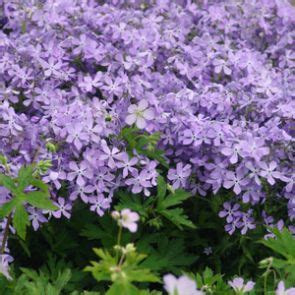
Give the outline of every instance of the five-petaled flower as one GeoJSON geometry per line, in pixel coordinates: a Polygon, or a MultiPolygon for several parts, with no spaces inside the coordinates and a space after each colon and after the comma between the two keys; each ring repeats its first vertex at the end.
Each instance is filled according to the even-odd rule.
{"type": "Polygon", "coordinates": [[[121,226],[128,229],[129,231],[133,233],[136,232],[138,227],[137,222],[138,222],[140,218],[138,214],[135,212],[134,212],[127,208],[128,209],[124,209],[119,212],[117,211],[113,211],[112,213],[112,217],[118,222],[119,226],[121,226]]]}
{"type": "Polygon", "coordinates": [[[128,125],[131,125],[135,123],[138,128],[140,129],[144,129],[147,125],[147,120],[152,120],[154,117],[154,113],[153,109],[148,107],[148,102],[145,100],[141,100],[137,105],[133,104],[129,106],[128,110],[128,114],[125,121],[128,125]]]}
{"type": "Polygon", "coordinates": [[[240,277],[236,277],[238,278],[235,278],[231,281],[228,282],[231,287],[237,292],[246,293],[246,292],[250,292],[254,287],[255,283],[252,281],[244,282],[244,279],[240,277]]]}

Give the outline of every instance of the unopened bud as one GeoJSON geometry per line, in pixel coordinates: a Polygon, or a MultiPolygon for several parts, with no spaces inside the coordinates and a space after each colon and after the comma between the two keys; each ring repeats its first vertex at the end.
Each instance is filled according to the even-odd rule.
{"type": "Polygon", "coordinates": [[[117,211],[113,211],[111,214],[112,218],[116,220],[118,220],[120,217],[120,213],[117,211]]]}

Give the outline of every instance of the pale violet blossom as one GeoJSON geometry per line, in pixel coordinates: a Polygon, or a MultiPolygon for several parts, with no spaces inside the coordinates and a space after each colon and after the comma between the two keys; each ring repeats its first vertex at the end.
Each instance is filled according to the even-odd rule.
{"type": "Polygon", "coordinates": [[[8,280],[12,280],[12,278],[9,272],[9,263],[13,260],[12,257],[6,254],[2,254],[1,256],[0,254],[0,273],[5,276],[8,280]]]}
{"type": "Polygon", "coordinates": [[[203,295],[206,294],[197,289],[197,285],[195,281],[192,279],[184,275],[178,278],[171,274],[166,274],[163,279],[164,283],[164,287],[166,291],[167,291],[169,295],[203,295]]]}
{"type": "Polygon", "coordinates": [[[123,227],[128,229],[131,232],[136,232],[138,227],[137,222],[138,222],[140,217],[139,216],[136,212],[134,212],[129,209],[124,209],[120,212],[116,211],[112,212],[112,217],[117,220],[119,225],[123,227]]]}
{"type": "Polygon", "coordinates": [[[255,283],[253,281],[249,281],[246,283],[245,283],[243,278],[239,277],[235,278],[227,283],[237,292],[241,293],[245,293],[251,291],[254,287],[255,283]]]}
{"type": "Polygon", "coordinates": [[[139,129],[143,129],[145,128],[147,124],[146,120],[152,120],[154,117],[154,113],[152,109],[148,107],[148,102],[145,100],[141,100],[137,105],[133,104],[129,106],[128,110],[128,114],[125,121],[128,125],[131,125],[135,123],[136,125],[139,129]]]}
{"type": "Polygon", "coordinates": [[[276,295],[295,295],[295,288],[291,287],[293,288],[285,289],[285,285],[283,281],[280,281],[276,290],[276,295]]]}

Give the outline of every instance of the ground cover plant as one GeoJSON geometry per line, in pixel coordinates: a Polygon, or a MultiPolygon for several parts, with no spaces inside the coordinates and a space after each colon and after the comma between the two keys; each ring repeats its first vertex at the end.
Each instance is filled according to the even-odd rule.
{"type": "Polygon", "coordinates": [[[0,290],[0,294],[67,294],[178,295],[211,294],[295,294],[295,176],[294,172],[295,62],[295,8],[286,0],[36,0],[0,0],[0,290]]]}

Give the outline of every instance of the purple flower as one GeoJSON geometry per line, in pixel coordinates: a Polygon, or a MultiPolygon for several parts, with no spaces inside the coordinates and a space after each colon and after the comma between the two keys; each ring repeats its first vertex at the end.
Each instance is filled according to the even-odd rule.
{"type": "Polygon", "coordinates": [[[197,285],[195,281],[190,278],[186,276],[182,276],[178,278],[171,274],[166,274],[163,279],[164,283],[164,287],[166,291],[167,291],[169,295],[179,294],[184,295],[203,295],[205,294],[201,291],[197,290],[197,285]]]}
{"type": "Polygon", "coordinates": [[[273,178],[279,178],[281,177],[281,173],[274,170],[277,168],[277,164],[275,161],[271,161],[268,166],[265,162],[260,162],[259,165],[261,169],[260,174],[262,176],[266,178],[269,184],[274,185],[275,183],[275,179],[273,178]]]}
{"type": "Polygon", "coordinates": [[[201,136],[201,129],[200,129],[197,127],[196,127],[192,129],[188,129],[184,130],[182,137],[182,142],[184,145],[188,145],[192,144],[197,147],[201,145],[203,141],[203,140],[201,136]]]}
{"type": "Polygon", "coordinates": [[[131,186],[131,189],[132,193],[137,194],[143,191],[146,196],[149,196],[150,194],[148,188],[152,187],[150,180],[149,173],[148,175],[147,171],[144,170],[139,173],[136,171],[135,170],[132,174],[132,177],[127,179],[125,182],[128,186],[131,186]]]}
{"type": "Polygon", "coordinates": [[[7,254],[1,254],[0,257],[0,273],[5,276],[8,280],[12,280],[12,278],[10,274],[9,273],[9,263],[13,260],[11,256],[7,254]]]}
{"type": "Polygon", "coordinates": [[[239,277],[236,277],[238,278],[234,278],[231,282],[230,280],[228,283],[236,292],[241,292],[243,294],[249,292],[254,288],[255,284],[253,281],[249,281],[246,283],[245,283],[243,278],[239,277]]]}
{"type": "Polygon", "coordinates": [[[76,125],[68,125],[67,127],[67,131],[68,135],[66,139],[66,142],[71,143],[73,143],[75,147],[79,150],[82,148],[83,144],[83,142],[88,141],[88,135],[83,131],[83,127],[79,124],[74,124],[76,125]]]}
{"type": "Polygon", "coordinates": [[[218,58],[213,60],[214,69],[215,73],[220,74],[222,72],[226,74],[227,75],[231,75],[232,70],[229,68],[225,60],[221,59],[222,58],[218,58]]]}
{"type": "Polygon", "coordinates": [[[63,65],[61,61],[59,60],[56,61],[53,57],[50,57],[48,61],[48,62],[44,60],[40,59],[40,63],[44,71],[45,78],[46,77],[48,77],[52,75],[59,76],[61,72],[60,72],[63,65]]]}
{"type": "MultiPolygon", "coordinates": [[[[110,93],[118,96],[122,95],[122,91],[121,82],[120,78],[117,78],[113,81],[110,77],[106,77],[104,83],[105,81],[105,85],[101,87],[103,88],[102,89],[110,93]]],[[[132,122],[131,124],[133,124],[132,122]]]]}
{"type": "Polygon", "coordinates": [[[212,247],[206,247],[205,249],[204,247],[203,253],[207,255],[208,257],[211,253],[212,255],[213,250],[212,252],[212,247]]]}
{"type": "Polygon", "coordinates": [[[276,291],[276,295],[294,295],[295,293],[295,287],[293,288],[286,289],[285,286],[284,282],[282,281],[281,280],[278,284],[276,291]]]}
{"type": "Polygon", "coordinates": [[[285,188],[287,192],[291,193],[293,189],[295,182],[295,174],[294,174],[292,175],[290,176],[292,177],[287,177],[285,176],[281,178],[283,181],[287,183],[286,187],[285,188]]]}
{"type": "Polygon", "coordinates": [[[191,175],[191,165],[188,164],[184,166],[182,162],[178,163],[177,162],[176,169],[170,168],[172,169],[169,169],[167,178],[173,182],[173,188],[176,189],[180,187],[185,187],[187,182],[188,177],[191,175]]]}
{"type": "Polygon", "coordinates": [[[248,178],[253,178],[258,186],[262,185],[261,184],[261,182],[259,178],[260,172],[260,168],[255,166],[250,162],[246,162],[245,165],[246,168],[249,169],[250,172],[248,176],[250,177],[248,178]]]}
{"type": "MultiPolygon", "coordinates": [[[[263,219],[261,209],[267,193],[262,178],[267,181],[288,211],[283,221],[287,224],[295,218],[294,191],[294,153],[292,149],[294,130],[294,77],[293,30],[294,8],[286,1],[273,0],[239,1],[239,9],[227,1],[198,1],[170,0],[144,1],[144,8],[139,1],[79,1],[61,0],[52,5],[44,1],[30,1],[30,10],[26,5],[17,5],[12,1],[1,1],[9,33],[0,31],[0,150],[9,159],[12,175],[21,166],[32,161],[37,150],[37,160],[51,159],[52,167],[41,179],[49,184],[52,195],[59,196],[59,191],[65,184],[67,188],[67,200],[73,201],[81,198],[84,202],[101,194],[111,198],[119,188],[149,196],[156,185],[158,173],[163,170],[161,164],[142,155],[128,156],[125,151],[130,149],[129,143],[120,139],[122,129],[134,125],[151,135],[155,133],[163,134],[157,148],[162,149],[169,165],[168,180],[176,187],[183,187],[191,192],[203,195],[216,194],[224,187],[234,190],[239,200],[256,209],[258,219],[263,219]],[[54,153],[45,147],[48,140],[58,147],[54,153]],[[172,168],[172,163],[183,163],[178,167],[172,168]],[[26,31],[19,26],[26,23],[26,31]]],[[[244,227],[242,211],[239,216],[233,216],[233,220],[225,226],[230,235],[237,229],[249,230],[248,218],[244,227]]],[[[11,197],[4,191],[0,203],[6,202],[11,197]]]]}
{"type": "Polygon", "coordinates": [[[69,164],[70,171],[72,171],[67,174],[67,180],[72,181],[75,179],[76,179],[76,183],[80,186],[84,186],[86,182],[85,178],[90,179],[93,177],[93,174],[91,169],[88,164],[84,161],[82,161],[79,165],[75,162],[71,161],[69,164]]]}
{"type": "Polygon", "coordinates": [[[236,230],[237,229],[241,228],[242,224],[242,222],[240,220],[240,216],[238,216],[238,217],[234,219],[231,223],[226,224],[225,227],[224,226],[226,233],[227,231],[229,235],[232,235],[236,230]]]}
{"type": "Polygon", "coordinates": [[[84,76],[86,77],[81,77],[81,81],[79,83],[79,87],[80,87],[87,92],[92,92],[95,88],[99,87],[102,83],[101,82],[102,76],[101,72],[98,72],[93,79],[90,75],[84,76]]]}
{"type": "Polygon", "coordinates": [[[230,171],[226,173],[225,178],[223,185],[224,187],[228,189],[232,187],[234,187],[233,191],[237,194],[237,195],[241,193],[242,189],[242,187],[247,185],[249,181],[247,180],[249,179],[244,178],[245,174],[244,173],[241,169],[237,169],[236,173],[230,171]]]}
{"type": "Polygon", "coordinates": [[[152,120],[154,117],[154,113],[152,109],[148,107],[148,103],[146,100],[142,100],[136,105],[134,104],[129,106],[128,110],[128,114],[125,121],[128,125],[131,125],[135,123],[138,128],[140,129],[144,129],[147,125],[146,120],[152,120]]]}
{"type": "Polygon", "coordinates": [[[72,208],[71,204],[70,203],[66,203],[64,198],[59,197],[58,200],[58,202],[54,202],[54,206],[55,204],[58,208],[58,210],[54,211],[52,211],[52,215],[56,218],[61,218],[62,215],[69,219],[71,215],[70,211],[72,208]]]}
{"type": "Polygon", "coordinates": [[[83,186],[85,185],[79,186],[80,185],[76,186],[75,187],[74,191],[72,191],[69,197],[70,200],[73,201],[77,199],[78,197],[79,196],[84,203],[88,203],[89,199],[89,193],[90,195],[95,192],[95,187],[91,185],[89,185],[83,186]]]}
{"type": "Polygon", "coordinates": [[[228,202],[226,202],[223,204],[224,210],[220,211],[219,213],[219,217],[223,218],[226,217],[226,221],[229,223],[231,223],[236,217],[240,216],[241,212],[239,211],[240,205],[238,204],[234,204],[233,206],[228,202]]]}
{"type": "Polygon", "coordinates": [[[241,152],[242,156],[246,156],[253,157],[258,163],[262,157],[269,154],[270,150],[269,148],[265,146],[264,140],[259,138],[251,138],[250,136],[249,140],[241,141],[240,145],[241,149],[241,152]]]}
{"type": "Polygon", "coordinates": [[[104,167],[100,167],[95,173],[95,176],[94,181],[93,179],[95,189],[98,194],[103,192],[108,191],[108,187],[114,185],[113,181],[115,178],[115,176],[114,175],[110,173],[109,168],[104,167]]]}
{"type": "Polygon", "coordinates": [[[116,164],[115,159],[119,159],[120,155],[119,154],[120,151],[115,147],[114,147],[111,149],[110,149],[105,141],[103,141],[101,145],[101,146],[103,153],[100,157],[99,159],[105,161],[107,161],[107,165],[112,169],[116,167],[116,164]]]}
{"type": "Polygon", "coordinates": [[[89,198],[90,210],[96,212],[99,216],[103,216],[105,210],[110,208],[110,204],[111,200],[107,198],[103,197],[105,196],[101,194],[99,196],[95,197],[91,197],[89,198]]]}
{"type": "Polygon", "coordinates": [[[118,168],[123,168],[123,178],[126,178],[129,174],[137,171],[137,169],[132,166],[134,166],[138,163],[138,159],[135,157],[134,157],[130,159],[129,158],[128,154],[124,152],[124,153],[121,154],[120,157],[118,157],[120,161],[119,160],[116,164],[118,168]]]}
{"type": "Polygon", "coordinates": [[[230,163],[234,164],[238,162],[238,155],[240,154],[240,150],[241,150],[240,144],[235,144],[230,147],[225,147],[221,149],[222,154],[231,158],[229,158],[230,163]]]}
{"type": "Polygon", "coordinates": [[[48,176],[43,177],[43,181],[47,183],[51,182],[52,183],[53,183],[57,190],[61,188],[61,184],[59,180],[65,180],[66,178],[66,173],[62,171],[58,172],[54,171],[50,171],[48,176]]]}
{"type": "Polygon", "coordinates": [[[49,221],[45,217],[41,212],[40,210],[37,210],[33,208],[29,207],[27,210],[29,213],[29,219],[32,223],[33,227],[35,231],[40,227],[40,223],[43,223],[49,221]]]}
{"type": "Polygon", "coordinates": [[[137,213],[132,211],[129,209],[123,209],[123,210],[119,212],[117,211],[113,211],[112,213],[112,217],[117,220],[119,225],[123,227],[128,229],[129,231],[133,233],[136,232],[138,227],[137,222],[138,222],[140,218],[138,214],[137,213]]]}
{"type": "Polygon", "coordinates": [[[254,222],[254,218],[252,217],[251,216],[253,210],[248,210],[248,212],[243,214],[242,216],[241,227],[242,227],[241,232],[242,235],[246,234],[248,230],[250,230],[256,228],[256,226],[254,222]]]}

